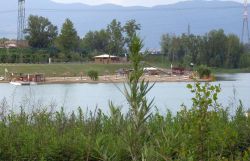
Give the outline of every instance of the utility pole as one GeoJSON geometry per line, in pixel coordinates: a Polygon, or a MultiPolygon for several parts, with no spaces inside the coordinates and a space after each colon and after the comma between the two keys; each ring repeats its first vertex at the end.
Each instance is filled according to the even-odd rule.
{"type": "Polygon", "coordinates": [[[18,15],[17,30],[17,45],[21,45],[19,44],[24,40],[24,36],[25,20],[25,0],[18,0],[18,15]]]}
{"type": "MultiPolygon", "coordinates": [[[[18,0],[18,15],[17,30],[17,41],[16,43],[17,47],[22,47],[22,46],[24,42],[24,37],[25,21],[25,0],[18,0]]],[[[23,63],[23,58],[22,49],[20,49],[20,63],[23,63]]]]}
{"type": "Polygon", "coordinates": [[[249,43],[250,41],[249,37],[249,33],[248,18],[248,0],[244,0],[244,7],[243,20],[243,24],[242,33],[241,42],[244,43],[249,43]]]}

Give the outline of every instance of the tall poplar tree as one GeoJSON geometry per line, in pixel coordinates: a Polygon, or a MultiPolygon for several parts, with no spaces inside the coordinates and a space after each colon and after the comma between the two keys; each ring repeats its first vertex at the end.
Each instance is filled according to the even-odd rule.
{"type": "Polygon", "coordinates": [[[73,52],[78,50],[79,46],[80,39],[74,26],[71,20],[67,19],[66,19],[62,27],[61,32],[56,42],[56,46],[63,52],[66,53],[73,52]]]}

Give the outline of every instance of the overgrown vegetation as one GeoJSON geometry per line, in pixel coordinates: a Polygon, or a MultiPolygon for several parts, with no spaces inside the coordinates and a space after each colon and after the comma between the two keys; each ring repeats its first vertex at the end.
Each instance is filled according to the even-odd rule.
{"type": "Polygon", "coordinates": [[[181,161],[186,160],[198,160],[202,161],[211,160],[239,160],[248,161],[250,157],[250,117],[246,117],[242,103],[238,105],[235,114],[229,113],[229,108],[223,108],[218,101],[218,95],[221,87],[208,84],[197,83],[187,86],[194,95],[192,108],[184,106],[177,114],[173,114],[169,111],[165,116],[157,112],[152,112],[153,101],[148,101],[146,96],[152,87],[146,82],[140,79],[142,74],[141,59],[139,52],[142,46],[141,40],[137,37],[134,37],[130,48],[130,58],[132,62],[133,71],[129,75],[128,82],[125,86],[124,95],[129,103],[129,112],[125,114],[121,112],[121,108],[110,103],[110,110],[109,115],[103,113],[99,110],[85,113],[79,108],[79,110],[70,114],[65,113],[63,108],[59,111],[38,109],[30,113],[26,113],[23,106],[19,113],[6,113],[8,105],[4,101],[0,106],[0,160],[76,160],[99,161],[154,161],[177,160],[181,161]]]}

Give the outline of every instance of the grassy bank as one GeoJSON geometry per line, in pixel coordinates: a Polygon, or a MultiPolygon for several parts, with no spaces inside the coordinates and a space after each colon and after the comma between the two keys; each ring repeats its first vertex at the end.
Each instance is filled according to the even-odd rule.
{"type": "MultiPolygon", "coordinates": [[[[97,71],[100,75],[115,74],[118,69],[125,68],[129,68],[129,64],[99,64],[89,63],[86,63],[82,64],[31,64],[1,64],[0,67],[0,76],[5,74],[4,73],[6,67],[10,73],[43,73],[48,77],[53,77],[74,76],[80,76],[80,73],[84,73],[82,74],[86,76],[88,71],[93,70],[97,71]]],[[[238,69],[230,69],[214,68],[210,68],[212,69],[212,73],[218,74],[223,73],[250,73],[250,68],[238,69]]],[[[148,57],[146,62],[145,60],[145,66],[155,66],[165,68],[169,68],[169,63],[164,63],[155,61],[151,61],[147,60],[149,59],[148,57]]]]}
{"type": "Polygon", "coordinates": [[[246,68],[242,68],[236,69],[230,69],[216,68],[211,68],[212,72],[216,74],[220,74],[224,73],[228,74],[241,73],[250,73],[250,67],[246,68]]]}
{"type": "Polygon", "coordinates": [[[110,74],[114,74],[118,69],[122,68],[126,68],[130,65],[128,64],[97,64],[88,63],[84,64],[36,64],[4,64],[0,65],[0,75],[4,75],[5,68],[7,68],[10,73],[43,73],[47,76],[64,76],[66,72],[68,77],[69,76],[80,76],[81,71],[84,75],[86,75],[88,71],[93,70],[97,71],[100,75],[104,75],[108,73],[110,74]]]}

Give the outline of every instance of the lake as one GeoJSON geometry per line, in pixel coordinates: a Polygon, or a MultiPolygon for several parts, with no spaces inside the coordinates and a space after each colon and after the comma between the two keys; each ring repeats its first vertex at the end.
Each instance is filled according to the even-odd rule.
{"type": "MultiPolygon", "coordinates": [[[[123,84],[102,84],[104,83],[96,84],[56,84],[28,86],[14,86],[7,83],[5,84],[0,84],[0,99],[2,103],[6,100],[8,104],[8,109],[17,112],[20,110],[20,106],[22,106],[29,111],[35,108],[46,107],[52,107],[58,110],[63,106],[66,111],[69,112],[80,107],[85,111],[89,110],[93,111],[97,107],[101,109],[107,114],[109,110],[108,105],[110,100],[116,105],[122,106],[122,109],[125,113],[128,109],[128,105],[123,95],[119,89],[123,90],[123,84]]],[[[192,103],[191,101],[192,95],[186,87],[188,83],[171,82],[157,83],[148,95],[149,100],[154,98],[155,105],[161,113],[165,113],[169,109],[174,113],[180,110],[182,103],[189,107],[190,107],[192,103]]],[[[249,94],[250,90],[250,74],[223,74],[218,76],[218,81],[212,84],[221,84],[222,91],[219,97],[219,102],[225,106],[234,106],[230,103],[234,102],[238,103],[238,100],[241,99],[246,109],[250,107],[250,98],[249,94]]],[[[236,109],[231,108],[232,112],[236,109]]]]}

